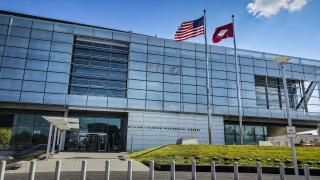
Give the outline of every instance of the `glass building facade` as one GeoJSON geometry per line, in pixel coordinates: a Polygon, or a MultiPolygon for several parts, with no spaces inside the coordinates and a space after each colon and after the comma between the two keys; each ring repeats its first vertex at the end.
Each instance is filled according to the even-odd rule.
{"type": "MultiPolygon", "coordinates": [[[[93,132],[102,134],[83,138],[81,134],[91,129],[99,129],[95,118],[101,118],[103,122],[101,126],[109,125],[110,114],[117,112],[126,114],[115,127],[120,131],[119,140],[105,140],[105,149],[136,150],[173,143],[180,137],[197,137],[200,143],[208,143],[206,112],[207,114],[206,72],[205,44],[182,42],[129,32],[40,17],[0,11],[0,114],[13,116],[11,145],[21,141],[15,137],[24,126],[19,124],[21,111],[34,117],[34,125],[24,129],[33,137],[28,139],[29,147],[34,146],[33,140],[38,132],[37,127],[42,128],[40,135],[47,133],[46,126],[36,124],[37,119],[42,119],[36,110],[49,111],[67,117],[69,111],[82,111],[80,118],[80,128],[76,133],[66,132],[65,149],[102,149],[95,145],[79,145],[80,142],[104,139],[103,132],[93,132]],[[91,128],[82,128],[81,124],[87,120],[96,124],[91,128]],[[104,116],[86,116],[92,112],[103,112],[104,116]],[[76,141],[77,147],[68,142],[68,138],[76,141]],[[120,143],[111,147],[111,141],[120,143]]],[[[245,130],[248,134],[248,143],[254,143],[273,134],[266,133],[269,124],[279,123],[285,126],[286,118],[280,69],[271,59],[279,55],[238,49],[244,121],[251,118],[264,123],[263,127],[250,122],[245,130]]],[[[212,130],[213,142],[217,144],[234,144],[237,140],[237,121],[232,122],[234,127],[225,123],[225,117],[238,117],[238,104],[234,50],[231,48],[208,45],[208,50],[212,104],[213,110],[212,130]]],[[[298,58],[293,58],[286,66],[290,97],[290,105],[295,125],[306,125],[312,129],[316,128],[320,121],[320,101],[319,97],[320,61],[298,58]]],[[[45,138],[41,135],[36,142],[40,144],[45,138]]]]}

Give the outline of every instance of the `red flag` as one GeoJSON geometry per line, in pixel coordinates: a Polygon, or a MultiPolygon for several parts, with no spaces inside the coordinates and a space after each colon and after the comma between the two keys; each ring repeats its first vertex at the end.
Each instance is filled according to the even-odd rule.
{"type": "Polygon", "coordinates": [[[216,27],[215,33],[214,33],[212,38],[213,42],[213,43],[217,43],[221,41],[221,40],[226,38],[233,37],[233,24],[231,23],[229,24],[228,24],[221,26],[217,28],[216,27]]]}

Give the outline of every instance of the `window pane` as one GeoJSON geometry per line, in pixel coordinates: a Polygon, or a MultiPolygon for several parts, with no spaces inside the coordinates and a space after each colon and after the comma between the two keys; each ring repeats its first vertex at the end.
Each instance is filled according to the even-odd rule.
{"type": "Polygon", "coordinates": [[[48,31],[38,30],[33,29],[31,33],[31,38],[38,39],[47,40],[51,40],[52,36],[52,32],[48,31]]]}
{"type": "Polygon", "coordinates": [[[12,25],[15,26],[25,27],[30,28],[32,24],[32,20],[24,18],[16,17],[12,17],[12,25]]]}
{"type": "Polygon", "coordinates": [[[49,51],[38,50],[34,50],[30,49],[28,51],[28,58],[31,59],[44,60],[48,60],[49,58],[49,51]]]}
{"type": "Polygon", "coordinates": [[[55,23],[54,26],[54,31],[69,33],[73,33],[73,31],[74,27],[71,25],[63,24],[55,23]]]}
{"type": "Polygon", "coordinates": [[[61,33],[55,32],[54,31],[52,40],[55,41],[60,42],[73,43],[73,35],[71,34],[61,33]]]}
{"type": "Polygon", "coordinates": [[[51,41],[50,43],[50,41],[46,41],[40,40],[31,39],[30,41],[29,48],[36,49],[46,50],[50,50],[51,41]]]}
{"type": "Polygon", "coordinates": [[[30,35],[31,29],[27,28],[17,27],[12,26],[10,29],[9,35],[13,36],[26,37],[26,38],[30,37],[30,35]]]}
{"type": "Polygon", "coordinates": [[[99,96],[122,97],[126,97],[127,62],[119,59],[128,59],[128,52],[122,51],[127,49],[128,44],[111,42],[111,41],[96,39],[88,39],[81,37],[76,39],[74,47],[74,52],[75,54],[73,60],[73,70],[71,78],[71,84],[75,84],[83,86],[81,88],[77,87],[73,87],[72,93],[83,94],[90,94],[99,96]],[[87,88],[89,89],[82,89],[87,88]]]}
{"type": "Polygon", "coordinates": [[[22,48],[10,47],[6,47],[4,53],[5,56],[17,57],[22,58],[26,58],[27,54],[27,49],[22,48]]]}
{"type": "Polygon", "coordinates": [[[53,24],[49,22],[34,20],[33,21],[32,28],[37,29],[52,31],[53,29],[53,24]]]}
{"type": "Polygon", "coordinates": [[[28,48],[29,40],[30,39],[17,37],[8,36],[7,39],[6,45],[7,44],[9,46],[13,46],[17,47],[28,48]]]}

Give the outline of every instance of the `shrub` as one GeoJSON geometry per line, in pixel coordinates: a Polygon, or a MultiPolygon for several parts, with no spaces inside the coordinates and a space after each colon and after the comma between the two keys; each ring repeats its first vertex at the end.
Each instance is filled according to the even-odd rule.
{"type": "Polygon", "coordinates": [[[11,129],[7,128],[0,128],[0,146],[8,145],[10,141],[11,135],[11,129]]]}

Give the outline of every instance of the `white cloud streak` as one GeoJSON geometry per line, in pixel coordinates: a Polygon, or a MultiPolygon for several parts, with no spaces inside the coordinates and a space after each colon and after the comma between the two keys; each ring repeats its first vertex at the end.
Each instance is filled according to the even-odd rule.
{"type": "Polygon", "coordinates": [[[289,11],[290,12],[294,12],[300,10],[307,4],[309,0],[253,0],[253,2],[249,3],[247,6],[247,11],[254,16],[258,16],[269,17],[273,16],[279,13],[280,11],[285,10],[289,11]]]}

